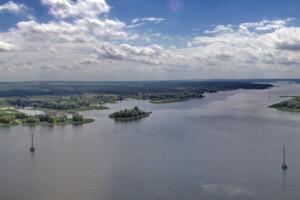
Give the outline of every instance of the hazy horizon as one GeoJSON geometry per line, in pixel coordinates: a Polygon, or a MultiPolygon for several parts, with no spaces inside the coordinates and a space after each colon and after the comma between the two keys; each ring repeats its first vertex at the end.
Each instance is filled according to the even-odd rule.
{"type": "Polygon", "coordinates": [[[248,82],[255,81],[264,81],[268,82],[279,81],[291,81],[295,80],[300,81],[300,78],[234,78],[236,79],[230,78],[215,78],[217,79],[210,78],[212,79],[209,78],[205,79],[159,79],[155,80],[151,79],[139,80],[85,80],[65,79],[67,80],[60,79],[46,80],[48,79],[42,80],[10,80],[6,81],[0,80],[0,83],[11,82],[59,82],[155,82],[174,81],[178,82],[183,81],[204,81],[202,82],[211,81],[250,81],[248,82]]]}

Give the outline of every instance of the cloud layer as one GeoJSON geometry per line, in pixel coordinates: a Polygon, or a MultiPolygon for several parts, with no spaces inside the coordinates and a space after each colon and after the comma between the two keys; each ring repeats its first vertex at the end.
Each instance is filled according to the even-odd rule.
{"type": "Polygon", "coordinates": [[[97,15],[107,13],[109,12],[110,8],[107,3],[103,0],[82,0],[74,2],[75,1],[67,0],[42,0],[42,4],[50,6],[50,8],[49,13],[54,16],[58,18],[79,17],[97,17],[97,15]]]}
{"type": "MultiPolygon", "coordinates": [[[[255,77],[259,74],[265,77],[279,77],[283,74],[288,74],[296,76],[300,75],[298,68],[300,61],[300,27],[293,26],[294,19],[263,20],[256,22],[247,22],[239,24],[222,24],[214,26],[209,30],[205,30],[196,37],[187,37],[185,45],[177,46],[176,42],[179,38],[175,36],[167,36],[156,30],[155,34],[137,32],[135,28],[147,22],[158,23],[164,21],[168,23],[167,19],[157,17],[137,18],[131,21],[131,26],[121,20],[109,17],[111,7],[103,0],[41,0],[41,4],[48,8],[49,15],[53,17],[48,21],[40,22],[40,20],[33,18],[19,22],[9,30],[0,32],[0,58],[2,62],[0,69],[4,77],[6,73],[13,72],[15,76],[19,73],[30,78],[37,75],[43,78],[76,79],[113,80],[111,79],[133,80],[139,77],[143,79],[210,78],[224,78],[255,77]],[[174,41],[174,45],[166,42],[166,37],[170,41],[174,41]],[[61,73],[61,77],[56,76],[61,73]],[[86,77],[81,76],[86,73],[86,77]]],[[[10,1],[0,7],[0,13],[6,11],[17,13],[24,12],[29,9],[24,5],[10,1]]]]}

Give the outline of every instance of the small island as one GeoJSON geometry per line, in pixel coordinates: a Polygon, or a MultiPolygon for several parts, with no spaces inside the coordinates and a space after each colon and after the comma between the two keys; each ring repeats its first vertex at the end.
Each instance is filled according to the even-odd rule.
{"type": "Polygon", "coordinates": [[[83,118],[82,114],[74,113],[72,116],[72,118],[68,118],[67,115],[61,114],[63,115],[52,115],[46,114],[32,115],[28,115],[17,111],[10,108],[10,112],[3,109],[0,113],[0,127],[21,125],[25,126],[46,125],[61,125],[78,124],[89,123],[94,121],[94,119],[83,118]]]}
{"type": "Polygon", "coordinates": [[[288,100],[280,102],[281,103],[274,104],[268,107],[273,108],[284,111],[296,112],[300,112],[300,96],[295,96],[288,100]]]}
{"type": "Polygon", "coordinates": [[[141,110],[136,106],[134,108],[129,110],[127,109],[121,110],[117,112],[115,112],[109,115],[109,118],[119,121],[126,121],[138,119],[146,117],[147,117],[153,112],[145,112],[141,110]]]}

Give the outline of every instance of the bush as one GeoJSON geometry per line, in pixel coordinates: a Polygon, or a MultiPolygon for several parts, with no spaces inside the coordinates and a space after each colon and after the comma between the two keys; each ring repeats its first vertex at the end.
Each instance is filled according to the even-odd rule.
{"type": "Polygon", "coordinates": [[[49,116],[47,121],[49,122],[47,123],[54,123],[55,122],[55,118],[53,116],[49,116]]]}
{"type": "Polygon", "coordinates": [[[23,113],[16,113],[15,116],[16,119],[24,119],[28,118],[28,115],[23,113]]]}
{"type": "Polygon", "coordinates": [[[81,121],[83,121],[83,116],[77,113],[75,113],[74,115],[73,113],[72,119],[74,122],[81,121]]]}
{"type": "Polygon", "coordinates": [[[57,122],[66,122],[67,120],[67,116],[66,115],[62,115],[57,118],[57,122]]]}
{"type": "Polygon", "coordinates": [[[0,118],[0,123],[6,124],[10,123],[11,120],[8,118],[0,118]]]}
{"type": "Polygon", "coordinates": [[[24,121],[27,123],[28,123],[32,124],[37,122],[37,119],[31,116],[29,117],[24,121]]]}

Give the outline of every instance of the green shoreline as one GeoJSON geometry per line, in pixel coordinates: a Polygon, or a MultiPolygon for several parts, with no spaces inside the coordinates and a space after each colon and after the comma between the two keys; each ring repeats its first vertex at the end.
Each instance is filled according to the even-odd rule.
{"type": "Polygon", "coordinates": [[[19,123],[14,123],[16,122],[7,124],[0,123],[0,127],[6,127],[17,126],[21,124],[19,123]]]}
{"type": "MultiPolygon", "coordinates": [[[[9,123],[1,122],[0,123],[0,127],[8,127],[21,125],[24,126],[36,126],[40,125],[49,126],[53,126],[72,125],[77,125],[81,124],[94,122],[96,120],[89,118],[83,118],[82,121],[73,121],[73,119],[68,119],[67,117],[65,121],[58,121],[54,120],[54,122],[50,123],[47,121],[38,121],[31,123],[27,123],[21,119],[17,117],[16,116],[16,115],[22,113],[17,110],[19,108],[17,107],[9,107],[4,106],[0,107],[0,119],[5,118],[9,120],[9,123]]],[[[86,110],[90,110],[94,107],[88,106],[90,107],[85,107],[82,109],[86,110]]],[[[63,113],[65,112],[60,112],[60,110],[52,110],[52,112],[59,113],[63,113]]],[[[36,115],[27,115],[30,116],[38,116],[36,115]]],[[[100,107],[101,110],[104,107],[100,107]]],[[[99,108],[98,105],[97,108],[99,108]]]]}
{"type": "Polygon", "coordinates": [[[185,98],[181,99],[179,98],[163,99],[153,99],[149,101],[150,103],[157,104],[171,103],[182,102],[194,99],[199,99],[204,97],[192,97],[190,98],[185,98]]]}
{"type": "Polygon", "coordinates": [[[282,111],[293,112],[300,112],[300,109],[291,108],[283,107],[279,107],[272,105],[267,107],[272,108],[282,111]]]}
{"type": "Polygon", "coordinates": [[[104,106],[100,105],[102,106],[89,106],[81,107],[74,109],[65,109],[67,110],[60,109],[56,109],[40,108],[34,108],[30,110],[34,110],[46,112],[53,112],[70,113],[83,111],[96,110],[104,110],[109,109],[108,107],[104,106]]]}
{"type": "Polygon", "coordinates": [[[87,119],[83,119],[83,121],[77,121],[75,122],[70,119],[69,119],[65,122],[56,122],[52,123],[44,122],[30,123],[26,123],[18,122],[20,123],[14,122],[15,123],[4,124],[0,123],[0,127],[8,127],[21,125],[24,126],[40,126],[38,125],[47,126],[53,126],[70,125],[79,125],[87,123],[90,123],[95,121],[94,119],[86,118],[87,119]]]}
{"type": "Polygon", "coordinates": [[[272,105],[268,106],[270,108],[274,108],[278,110],[292,112],[300,112],[300,97],[298,96],[293,96],[291,99],[280,102],[272,105]]]}

